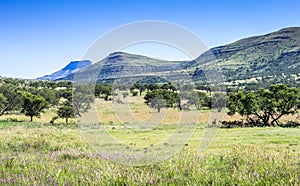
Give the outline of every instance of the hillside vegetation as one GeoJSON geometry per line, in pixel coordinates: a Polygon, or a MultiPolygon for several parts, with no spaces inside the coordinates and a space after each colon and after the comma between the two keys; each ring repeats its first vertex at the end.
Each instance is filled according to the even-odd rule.
{"type": "MultiPolygon", "coordinates": [[[[116,52],[111,54],[107,57],[81,70],[77,76],[83,78],[88,78],[95,74],[94,78],[99,82],[112,82],[118,79],[123,79],[135,81],[146,77],[160,77],[172,82],[184,79],[190,79],[196,82],[206,82],[208,74],[210,69],[220,69],[222,74],[227,82],[231,82],[237,80],[242,80],[254,78],[267,78],[271,77],[279,81],[272,83],[287,83],[299,86],[300,58],[300,27],[290,27],[264,35],[251,37],[239,40],[233,43],[213,48],[207,51],[194,60],[188,61],[170,61],[154,59],[149,57],[121,52],[116,52]],[[288,74],[289,78],[284,77],[288,74]]],[[[75,73],[60,79],[70,80],[74,80],[75,73]]]]}

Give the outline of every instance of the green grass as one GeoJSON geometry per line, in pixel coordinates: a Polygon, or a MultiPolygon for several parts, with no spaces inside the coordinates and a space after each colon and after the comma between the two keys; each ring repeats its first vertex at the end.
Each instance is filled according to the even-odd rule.
{"type": "MultiPolygon", "coordinates": [[[[84,139],[78,129],[71,125],[50,126],[49,124],[23,122],[0,122],[0,185],[14,184],[19,185],[125,185],[299,185],[300,167],[300,129],[280,128],[247,128],[219,129],[217,137],[204,152],[198,148],[203,135],[204,127],[199,125],[190,141],[176,155],[162,162],[151,165],[134,167],[120,164],[105,160],[102,155],[94,151],[84,139]]],[[[173,131],[174,127],[166,126],[161,126],[156,130],[138,132],[132,129],[127,129],[122,126],[116,126],[113,130],[112,126],[107,126],[108,132],[117,139],[123,140],[127,143],[137,142],[145,146],[158,135],[164,136],[173,131]]]]}

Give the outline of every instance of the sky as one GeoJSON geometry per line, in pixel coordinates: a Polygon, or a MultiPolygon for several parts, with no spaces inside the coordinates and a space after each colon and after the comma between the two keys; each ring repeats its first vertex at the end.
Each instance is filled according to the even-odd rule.
{"type": "MultiPolygon", "coordinates": [[[[209,48],[229,43],[245,37],[264,34],[291,26],[300,26],[300,0],[294,0],[213,0],[197,0],[193,1],[183,0],[138,0],[134,1],[124,0],[111,0],[107,1],[101,0],[24,0],[0,0],[0,76],[24,78],[36,78],[60,69],[73,60],[80,60],[86,51],[97,38],[117,27],[132,22],[147,20],[158,20],[170,22],[182,26],[197,35],[209,48]]],[[[153,57],[162,58],[168,58],[163,53],[173,53],[169,60],[186,58],[180,52],[159,46],[150,46],[146,47],[140,46],[135,46],[125,50],[134,53],[139,53],[153,57]],[[146,49],[150,49],[147,54],[146,49]]]]}

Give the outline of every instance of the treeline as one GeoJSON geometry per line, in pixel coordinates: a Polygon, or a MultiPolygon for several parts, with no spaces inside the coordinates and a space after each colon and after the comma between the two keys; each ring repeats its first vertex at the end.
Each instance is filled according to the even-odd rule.
{"type": "MultiPolygon", "coordinates": [[[[287,86],[282,84],[269,85],[268,88],[262,88],[255,90],[243,89],[245,90],[235,89],[227,89],[227,92],[222,92],[218,91],[217,87],[202,84],[177,86],[170,83],[164,84],[135,84],[131,87],[129,89],[131,96],[142,96],[143,92],[145,92],[144,96],[145,102],[148,106],[155,109],[160,112],[162,108],[177,108],[180,110],[190,110],[190,107],[194,107],[196,110],[207,109],[215,109],[219,112],[226,108],[228,115],[240,114],[247,122],[238,121],[232,122],[233,125],[248,126],[273,126],[277,125],[282,126],[280,120],[284,115],[290,115],[299,114],[300,104],[300,88],[287,86]]],[[[114,97],[118,95],[113,93],[113,89],[112,85],[97,85],[98,92],[97,96],[99,97],[103,96],[106,101],[113,100],[108,98],[110,96],[114,97]]],[[[123,88],[122,94],[124,98],[129,95],[127,88],[123,88]]],[[[232,123],[226,121],[222,123],[227,126],[232,123]]],[[[298,125],[299,123],[294,122],[293,125],[298,125]]]]}
{"type": "Polygon", "coordinates": [[[28,80],[8,78],[2,78],[0,81],[0,116],[7,114],[16,113],[21,113],[29,117],[32,122],[34,117],[39,117],[41,113],[45,110],[49,108],[57,108],[57,117],[52,120],[55,120],[60,117],[65,118],[67,123],[69,118],[74,117],[72,103],[72,83],[65,81],[60,82],[42,81],[28,80]]]}
{"type": "MultiPolygon", "coordinates": [[[[64,81],[59,82],[22,80],[9,78],[2,78],[0,81],[0,115],[15,113],[20,113],[30,117],[31,122],[34,117],[39,117],[41,113],[47,109],[52,108],[56,110],[56,116],[50,122],[54,123],[57,118],[64,118],[67,123],[69,119],[80,115],[89,109],[95,98],[101,98],[107,101],[112,101],[122,104],[125,98],[137,96],[142,97],[147,105],[159,112],[163,109],[173,108],[183,111],[209,109],[217,110],[218,112],[225,111],[230,115],[237,113],[244,117],[246,123],[238,121],[232,124],[252,126],[268,126],[281,125],[280,120],[283,116],[291,114],[298,114],[300,106],[300,89],[296,87],[290,87],[281,84],[269,85],[268,88],[258,88],[254,90],[227,87],[227,90],[219,90],[217,86],[213,86],[204,84],[186,85],[176,85],[171,83],[157,84],[146,84],[136,83],[132,85],[111,85],[107,84],[85,85],[78,85],[74,87],[72,82],[64,81]]],[[[226,120],[223,125],[230,125],[226,120]]]]}

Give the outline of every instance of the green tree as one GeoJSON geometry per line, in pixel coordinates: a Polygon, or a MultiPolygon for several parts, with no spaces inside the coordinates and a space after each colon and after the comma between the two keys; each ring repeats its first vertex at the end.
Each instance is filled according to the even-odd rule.
{"type": "Polygon", "coordinates": [[[71,89],[73,87],[73,83],[70,81],[60,81],[56,83],[56,86],[59,87],[63,87],[69,89],[71,89]]]}
{"type": "MultiPolygon", "coordinates": [[[[45,98],[45,99],[49,104],[49,105],[54,107],[54,106],[58,105],[60,97],[57,91],[55,90],[54,90],[47,88],[41,88],[39,89],[31,87],[27,89],[25,89],[29,92],[35,95],[38,95],[44,98],[45,98]]],[[[43,83],[47,83],[45,82],[47,81],[43,82],[43,83]]]]}
{"type": "Polygon", "coordinates": [[[41,112],[45,109],[48,108],[48,104],[44,98],[40,96],[34,95],[28,92],[24,92],[22,95],[23,99],[23,107],[21,113],[25,114],[25,115],[30,117],[30,121],[32,122],[34,116],[39,117],[41,112]]]}
{"type": "Polygon", "coordinates": [[[66,88],[68,89],[63,89],[59,91],[58,92],[58,97],[63,98],[69,101],[70,102],[72,102],[72,89],[66,88]]]}
{"type": "Polygon", "coordinates": [[[19,86],[19,82],[18,79],[10,78],[4,78],[3,81],[5,84],[14,85],[15,86],[19,86]]]}
{"type": "Polygon", "coordinates": [[[146,87],[146,89],[150,91],[152,91],[158,89],[159,89],[159,85],[155,84],[148,84],[144,86],[146,87]]]}
{"type": "Polygon", "coordinates": [[[39,95],[45,98],[46,101],[53,107],[57,106],[59,104],[59,100],[60,98],[58,92],[55,90],[53,90],[46,88],[43,89],[42,88],[38,94],[39,95]]]}
{"type": "Polygon", "coordinates": [[[298,110],[300,106],[300,93],[299,89],[295,88],[290,88],[285,85],[271,85],[268,90],[264,89],[259,90],[254,92],[248,91],[239,91],[235,93],[230,94],[228,107],[229,111],[228,114],[231,115],[235,114],[236,112],[245,117],[249,121],[253,123],[260,123],[266,126],[274,126],[275,124],[279,124],[279,120],[282,116],[291,114],[295,114],[298,110]]]}
{"type": "Polygon", "coordinates": [[[112,94],[112,86],[110,85],[105,85],[107,86],[103,86],[102,93],[103,95],[104,93],[104,100],[107,101],[109,100],[109,96],[113,95],[112,94]]]}
{"type": "Polygon", "coordinates": [[[285,85],[280,84],[278,85],[274,85],[270,86],[269,91],[267,94],[270,100],[272,100],[270,103],[268,100],[268,104],[264,107],[261,107],[262,110],[266,110],[269,114],[271,118],[271,124],[273,125],[274,123],[278,124],[278,121],[282,116],[297,113],[297,112],[300,107],[300,89],[294,88],[290,88],[285,85]]]}
{"type": "Polygon", "coordinates": [[[68,122],[69,118],[74,118],[75,116],[74,111],[72,105],[69,101],[67,101],[59,107],[57,111],[57,113],[58,117],[63,118],[66,120],[66,125],[68,122]]]}
{"type": "Polygon", "coordinates": [[[146,90],[146,85],[143,84],[135,83],[133,86],[134,89],[138,89],[139,91],[140,97],[142,94],[142,92],[146,90]]]}
{"type": "Polygon", "coordinates": [[[7,103],[7,101],[6,97],[2,96],[4,95],[0,93],[0,110],[3,110],[5,107],[7,103]]]}
{"type": "Polygon", "coordinates": [[[228,104],[227,106],[229,110],[228,115],[234,115],[235,113],[239,113],[242,117],[246,117],[247,120],[253,122],[254,122],[252,118],[251,117],[255,111],[256,112],[258,110],[258,106],[256,100],[255,94],[253,92],[239,91],[238,92],[230,94],[228,100],[228,104]]]}
{"type": "Polygon", "coordinates": [[[99,97],[100,95],[104,95],[104,100],[107,101],[109,100],[109,96],[113,95],[112,94],[112,85],[97,84],[95,88],[95,96],[99,97]]]}
{"type": "Polygon", "coordinates": [[[174,91],[173,92],[177,90],[177,89],[173,84],[172,86],[171,82],[164,84],[161,86],[161,89],[170,90],[174,91]]]}
{"type": "Polygon", "coordinates": [[[0,116],[6,114],[7,112],[21,109],[21,105],[22,101],[20,94],[18,93],[19,89],[19,88],[13,85],[9,84],[4,84],[0,86],[0,94],[4,97],[1,104],[2,104],[2,107],[0,109],[0,116]]]}
{"type": "Polygon", "coordinates": [[[180,105],[180,98],[178,93],[170,90],[160,89],[152,91],[148,91],[144,98],[146,100],[145,103],[151,107],[157,109],[158,112],[160,112],[161,108],[167,107],[170,108],[174,107],[176,104],[180,105]]]}

